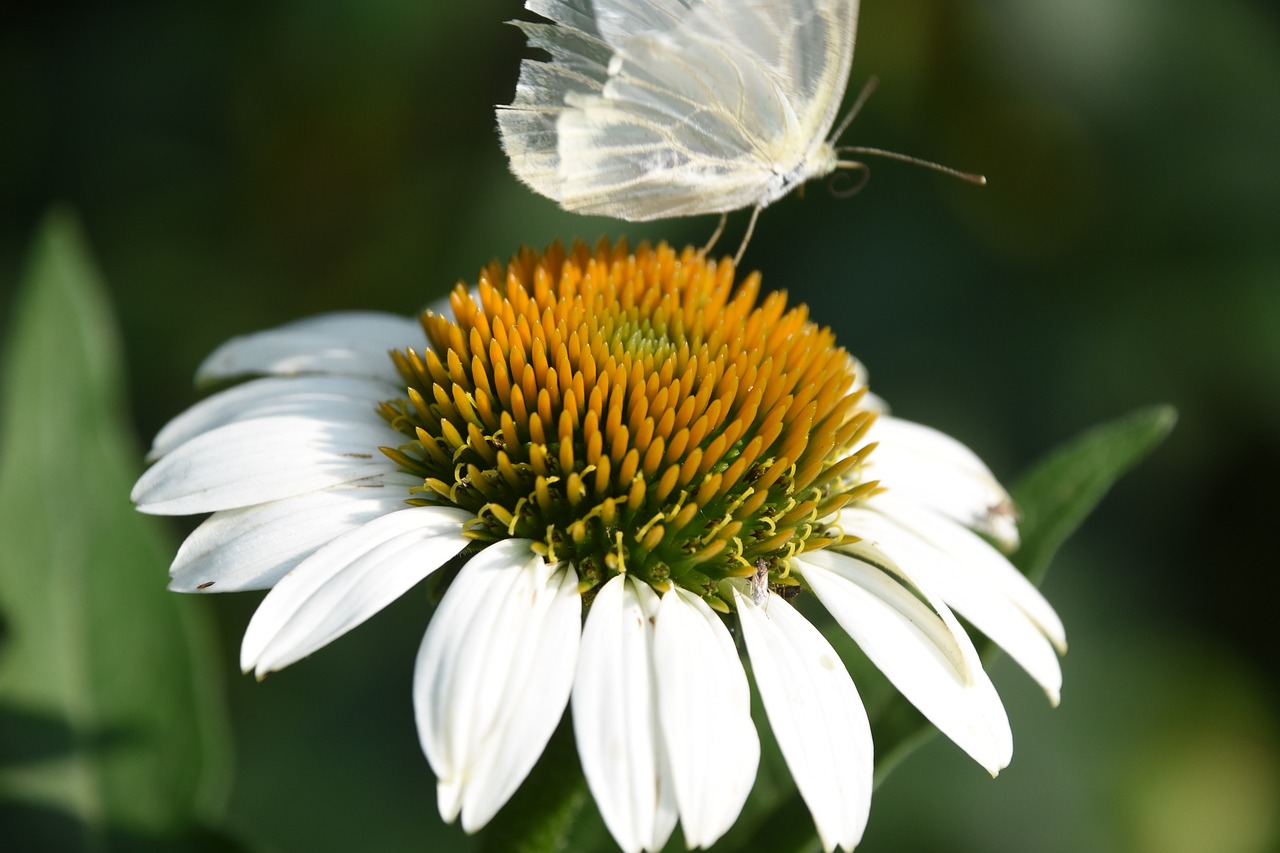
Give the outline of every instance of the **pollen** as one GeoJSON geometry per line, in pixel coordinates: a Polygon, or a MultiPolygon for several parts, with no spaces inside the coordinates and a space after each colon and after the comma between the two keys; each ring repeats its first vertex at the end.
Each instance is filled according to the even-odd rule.
{"type": "Polygon", "coordinates": [[[876,415],[866,404],[856,361],[800,306],[788,308],[784,292],[762,294],[759,274],[737,278],[733,264],[706,259],[694,249],[597,244],[553,245],[541,254],[525,248],[505,265],[493,262],[481,271],[475,290],[460,282],[450,296],[451,317],[427,311],[420,318],[430,346],[391,353],[407,387],[405,397],[381,404],[381,415],[408,440],[382,452],[423,480],[410,502],[454,505],[474,513],[467,534],[480,541],[527,537],[548,560],[573,562],[585,591],[624,571],[663,590],[673,583],[707,596],[726,578],[768,578],[774,586],[793,586],[787,561],[802,552],[848,541],[835,523],[840,508],[879,489],[860,475],[873,446],[863,439],[876,415]]]}

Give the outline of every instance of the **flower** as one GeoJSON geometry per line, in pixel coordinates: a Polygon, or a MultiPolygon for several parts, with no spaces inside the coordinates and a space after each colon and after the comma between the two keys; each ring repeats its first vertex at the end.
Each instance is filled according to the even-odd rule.
{"type": "Polygon", "coordinates": [[[863,834],[872,790],[872,732],[855,684],[829,641],[791,602],[810,592],[906,698],[993,776],[1011,760],[1012,740],[1004,709],[956,613],[1006,650],[1057,702],[1063,625],[1038,592],[977,529],[1007,548],[1018,542],[1010,499],[974,453],[937,431],[890,416],[867,390],[865,369],[781,293],[760,294],[760,279],[687,250],[601,245],[529,251],[483,270],[473,291],[460,284],[449,297],[453,318],[427,310],[418,320],[366,313],[322,316],[227,342],[199,368],[204,381],[258,376],[195,404],[160,431],[133,497],[141,511],[160,514],[213,513],[183,543],[172,566],[172,589],[185,592],[269,589],[243,636],[241,664],[261,677],[315,652],[433,573],[449,584],[424,636],[414,672],[414,702],[422,746],[437,776],[439,812],[471,833],[488,822],[529,773],[569,704],[585,779],[615,840],[626,851],[659,850],[680,820],[689,847],[710,846],[736,821],[760,760],[748,683],[730,626],[739,626],[766,715],[826,850],[854,848],[863,834]]]}

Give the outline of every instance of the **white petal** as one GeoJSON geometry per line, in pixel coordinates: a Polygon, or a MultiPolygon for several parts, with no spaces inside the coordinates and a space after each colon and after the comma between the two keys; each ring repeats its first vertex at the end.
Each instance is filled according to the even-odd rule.
{"type": "Polygon", "coordinates": [[[817,629],[783,599],[771,595],[767,612],[735,589],[734,596],[754,674],[769,721],[801,795],[812,814],[824,849],[829,853],[838,846],[851,851],[862,837],[869,812],[873,771],[872,739],[867,715],[852,681],[836,652],[817,629]]]}
{"type": "Polygon", "coordinates": [[[882,414],[868,432],[866,440],[880,443],[868,458],[865,468],[867,478],[880,480],[883,486],[916,502],[930,507],[969,527],[987,532],[1008,549],[1017,548],[1018,538],[1012,503],[1007,493],[979,457],[957,440],[929,427],[882,414]]]}
{"type": "Polygon", "coordinates": [[[400,510],[373,520],[341,536],[309,556],[284,577],[263,600],[249,624],[242,643],[241,665],[244,670],[254,669],[259,677],[297,661],[357,626],[448,561],[470,542],[461,533],[471,514],[461,509],[427,506],[400,510]]]}
{"type": "Polygon", "coordinates": [[[170,589],[179,592],[227,592],[270,588],[297,563],[329,541],[377,517],[403,509],[411,487],[421,485],[421,478],[395,471],[384,476],[244,508],[215,512],[190,534],[182,544],[172,564],[170,589]]]}
{"type": "Polygon", "coordinates": [[[420,739],[425,753],[438,778],[438,801],[441,817],[450,822],[461,812],[463,829],[471,833],[482,827],[505,803],[532,769],[562,716],[573,684],[581,631],[581,606],[576,574],[570,566],[551,567],[532,551],[528,540],[513,539],[497,542],[470,559],[450,586],[427,631],[415,665],[414,702],[420,739]]]}
{"type": "MultiPolygon", "coordinates": [[[[966,634],[942,602],[920,588],[885,557],[864,547],[863,554],[848,555],[827,551],[808,552],[792,560],[807,580],[812,575],[819,578],[809,585],[825,604],[820,588],[827,589],[832,572],[856,585],[861,593],[871,595],[877,608],[868,614],[859,614],[861,621],[856,639],[867,633],[868,646],[894,648],[907,644],[922,647],[938,666],[948,671],[951,679],[966,685],[973,683],[976,670],[982,667],[968,651],[971,646],[966,634]]],[[[849,550],[856,553],[860,546],[852,546],[849,550]]]]}
{"type": "Polygon", "coordinates": [[[364,376],[395,382],[398,375],[388,355],[389,350],[413,346],[421,350],[425,343],[425,335],[417,319],[374,312],[341,312],[311,317],[269,330],[234,338],[219,346],[202,364],[196,373],[198,382],[260,374],[291,375],[306,373],[323,373],[348,376],[364,376]]]}
{"type": "Polygon", "coordinates": [[[848,364],[854,378],[850,388],[853,391],[866,388],[869,382],[869,372],[864,363],[851,354],[848,354],[848,364]]]}
{"type": "Polygon", "coordinates": [[[760,757],[759,740],[750,716],[750,695],[747,679],[731,636],[722,621],[701,598],[675,586],[663,596],[657,616],[654,641],[657,669],[659,710],[685,842],[689,848],[709,847],[734,824],[752,787],[760,757]],[[709,737],[707,726],[714,726],[715,738],[709,737]]]}
{"type": "Polygon", "coordinates": [[[358,402],[371,412],[379,402],[404,394],[401,386],[360,378],[324,376],[282,378],[271,377],[250,381],[213,395],[199,402],[169,422],[155,437],[147,459],[154,460],[197,435],[229,423],[263,417],[283,415],[310,415],[327,411],[329,402],[358,402]]]}
{"type": "Polygon", "coordinates": [[[270,417],[230,424],[199,435],[168,453],[140,477],[131,496],[140,511],[164,515],[183,515],[249,506],[395,471],[397,467],[379,451],[379,446],[399,446],[405,439],[377,415],[360,404],[329,404],[330,419],[310,417],[270,417]]]}
{"type": "Polygon", "coordinates": [[[967,635],[944,604],[894,570],[892,564],[875,565],[827,550],[805,554],[792,560],[818,598],[883,673],[932,723],[993,775],[1008,764],[1012,754],[1012,736],[1005,710],[967,635]],[[961,655],[962,665],[956,666],[955,654],[961,655]]]}
{"type": "Polygon", "coordinates": [[[626,853],[660,850],[675,827],[676,810],[666,758],[667,748],[660,729],[654,667],[654,623],[660,599],[648,585],[620,574],[604,585],[594,599],[585,624],[572,697],[574,729],[584,775],[601,814],[614,839],[626,853]]]}
{"type": "Polygon", "coordinates": [[[1064,625],[1056,612],[1037,587],[999,551],[984,540],[950,519],[891,494],[882,494],[875,497],[866,505],[888,516],[940,550],[951,555],[975,576],[999,591],[1028,617],[1062,654],[1067,650],[1064,625]]]}
{"type": "Polygon", "coordinates": [[[1002,648],[1038,682],[1054,704],[1058,703],[1062,680],[1060,664],[1047,631],[1054,631],[1057,639],[1062,640],[1061,623],[1038,591],[999,554],[979,537],[947,519],[895,504],[892,515],[860,507],[840,514],[841,527],[874,545],[920,584],[930,590],[1002,648]],[[1048,623],[1043,625],[1031,612],[1048,623]]]}

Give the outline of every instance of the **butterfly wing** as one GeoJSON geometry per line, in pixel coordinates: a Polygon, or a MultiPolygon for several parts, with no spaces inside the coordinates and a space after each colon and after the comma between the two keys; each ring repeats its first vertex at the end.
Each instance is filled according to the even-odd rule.
{"type": "Polygon", "coordinates": [[[699,0],[594,0],[576,0],[577,3],[589,5],[601,37],[609,44],[618,47],[631,38],[645,33],[670,31],[678,27],[692,8],[699,4],[699,0]]]}
{"type": "Polygon", "coordinates": [[[796,114],[800,133],[811,143],[824,141],[835,121],[847,84],[853,57],[859,7],[858,0],[733,0],[706,0],[707,8],[714,11],[714,25],[725,38],[753,56],[776,82],[796,114]]]}
{"type": "MultiPolygon", "coordinates": [[[[564,4],[555,4],[565,7],[559,17],[551,17],[556,25],[514,22],[525,33],[530,45],[548,51],[552,61],[526,60],[522,63],[513,104],[497,108],[497,117],[501,141],[513,172],[535,191],[558,201],[561,197],[557,121],[569,109],[565,102],[570,96],[602,92],[608,76],[607,69],[614,50],[601,39],[590,16],[575,12],[564,4]]],[[[587,5],[590,0],[578,0],[587,5]]]]}
{"type": "Polygon", "coordinates": [[[731,210],[772,200],[780,172],[794,172],[831,127],[851,62],[858,0],[703,0],[534,0],[527,7],[555,21],[554,25],[522,24],[532,44],[552,53],[552,63],[525,61],[514,104],[499,110],[499,124],[514,173],[536,190],[560,201],[566,209],[638,220],[731,210]]]}
{"type": "Polygon", "coordinates": [[[558,149],[562,167],[561,203],[569,210],[636,220],[731,210],[756,203],[769,179],[770,148],[795,138],[799,128],[793,110],[763,64],[732,38],[721,38],[715,9],[703,4],[688,11],[675,28],[635,35],[619,45],[608,69],[609,76],[601,92],[576,94],[567,98],[568,109],[557,120],[558,149]]]}
{"type": "Polygon", "coordinates": [[[514,174],[536,191],[554,199],[561,199],[557,121],[568,109],[565,101],[570,94],[600,94],[608,78],[607,69],[619,43],[634,34],[656,29],[670,29],[689,11],[687,0],[632,0],[620,3],[597,3],[592,0],[527,0],[526,8],[552,22],[547,24],[513,21],[525,34],[530,45],[548,52],[552,61],[525,60],[522,64],[513,104],[498,107],[497,116],[501,140],[514,174]]]}

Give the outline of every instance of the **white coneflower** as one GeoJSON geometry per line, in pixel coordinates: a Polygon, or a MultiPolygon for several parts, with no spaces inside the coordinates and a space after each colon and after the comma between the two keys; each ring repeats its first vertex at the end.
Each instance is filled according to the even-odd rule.
{"type": "Polygon", "coordinates": [[[735,282],[733,266],[664,247],[601,246],[522,254],[482,271],[476,291],[459,285],[450,297],[453,318],[427,311],[419,320],[372,314],[332,314],[227,342],[199,370],[206,381],[260,375],[198,403],[163,429],[133,496],[141,511],[162,514],[214,513],[183,543],[172,568],[174,590],[217,592],[270,588],[243,637],[242,666],[260,675],[295,662],[354,627],[432,573],[445,570],[449,586],[426,631],[416,665],[413,693],[422,745],[437,776],[440,814],[473,832],[486,824],[526,778],[569,704],[587,783],[615,840],[627,852],[662,848],[679,819],[690,847],[709,846],[733,824],[754,781],[759,755],[747,680],[729,625],[738,623],[771,726],[826,849],[855,847],[867,821],[872,785],[872,736],[857,689],[833,647],[789,601],[811,591],[901,692],[944,733],[993,774],[1008,763],[1013,745],[1005,711],[953,609],[1010,653],[1057,701],[1062,625],[1040,594],[975,529],[1011,546],[1017,535],[1009,498],[975,454],[935,430],[890,417],[867,391],[862,366],[779,292],[760,297],[758,275],[735,282]]]}

